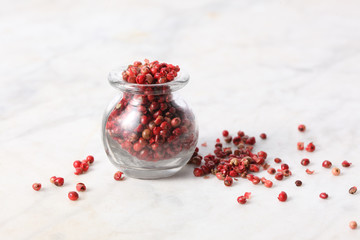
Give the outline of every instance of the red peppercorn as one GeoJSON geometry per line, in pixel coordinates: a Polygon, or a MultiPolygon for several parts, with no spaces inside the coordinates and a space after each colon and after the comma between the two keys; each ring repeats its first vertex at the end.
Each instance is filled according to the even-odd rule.
{"type": "Polygon", "coordinates": [[[297,145],[297,149],[301,151],[302,150],[304,150],[304,142],[298,142],[297,145]]]}
{"type": "Polygon", "coordinates": [[[196,177],[200,177],[204,175],[204,173],[202,169],[200,168],[195,168],[193,172],[194,176],[196,177]]]}
{"type": "Polygon", "coordinates": [[[261,133],[260,136],[261,139],[266,139],[267,137],[268,136],[264,133],[261,133]]]}
{"type": "Polygon", "coordinates": [[[299,187],[300,186],[302,185],[302,181],[298,180],[296,180],[295,183],[295,185],[299,187]]]}
{"type": "Polygon", "coordinates": [[[62,177],[58,177],[54,180],[54,184],[57,186],[63,186],[64,182],[64,179],[62,177]]]}
{"type": "Polygon", "coordinates": [[[247,174],[247,176],[246,176],[249,181],[252,181],[254,179],[254,175],[252,174],[247,174]]]}
{"type": "Polygon", "coordinates": [[[357,187],[354,186],[350,188],[349,191],[350,194],[355,194],[357,191],[357,187]]]}
{"type": "Polygon", "coordinates": [[[228,137],[229,133],[227,130],[224,130],[222,133],[223,137],[228,137]]]}
{"type": "Polygon", "coordinates": [[[77,183],[76,188],[76,190],[80,192],[84,192],[86,189],[86,188],[85,184],[81,183],[77,183]]]}
{"type": "Polygon", "coordinates": [[[275,175],[275,179],[280,181],[281,180],[283,179],[283,174],[282,173],[278,173],[275,175]]]}
{"type": "Polygon", "coordinates": [[[283,161],[279,158],[275,158],[274,161],[276,163],[281,163],[283,161]]]}
{"type": "Polygon", "coordinates": [[[68,193],[68,198],[73,201],[76,201],[79,197],[78,193],[74,191],[72,191],[68,193]]]}
{"type": "Polygon", "coordinates": [[[258,156],[261,158],[262,158],[266,159],[267,157],[267,153],[263,151],[259,151],[261,152],[258,152],[258,156]]]}
{"type": "Polygon", "coordinates": [[[255,137],[250,137],[250,138],[246,140],[246,144],[253,145],[256,143],[255,137]]]}
{"type": "Polygon", "coordinates": [[[144,146],[138,142],[134,144],[133,147],[134,151],[138,152],[142,150],[144,146]]]}
{"type": "Polygon", "coordinates": [[[260,183],[260,179],[259,178],[255,176],[252,180],[252,182],[255,186],[256,185],[260,183]]]}
{"type": "Polygon", "coordinates": [[[216,176],[219,180],[224,180],[225,179],[223,174],[219,172],[218,173],[217,171],[216,176]]]}
{"type": "Polygon", "coordinates": [[[77,160],[73,162],[74,169],[75,168],[77,168],[81,166],[81,161],[77,160]]]}
{"type": "Polygon", "coordinates": [[[332,170],[332,174],[335,176],[341,175],[340,174],[340,169],[336,167],[335,166],[332,170]]]}
{"type": "Polygon", "coordinates": [[[245,196],[240,196],[237,198],[237,202],[240,204],[244,204],[248,201],[247,200],[245,196]]]}
{"type": "Polygon", "coordinates": [[[89,167],[89,164],[87,163],[83,163],[82,162],[81,167],[83,171],[84,172],[88,171],[89,167]]]}
{"type": "Polygon", "coordinates": [[[302,124],[301,123],[298,127],[298,129],[300,132],[304,132],[306,130],[306,126],[302,124]]]}
{"type": "Polygon", "coordinates": [[[329,168],[333,165],[332,164],[330,161],[326,160],[324,162],[323,160],[322,166],[325,168],[329,168]]]}
{"type": "Polygon", "coordinates": [[[268,173],[272,175],[276,173],[276,170],[273,168],[269,168],[267,171],[268,173]]]}
{"type": "Polygon", "coordinates": [[[308,169],[306,169],[306,173],[310,175],[311,175],[315,172],[308,169]]]}
{"type": "Polygon", "coordinates": [[[259,170],[260,170],[258,166],[254,164],[250,164],[249,171],[254,172],[259,172],[259,170]]]}
{"type": "Polygon", "coordinates": [[[284,202],[287,200],[287,196],[286,192],[283,191],[279,194],[278,199],[279,201],[284,202]]]}
{"type": "Polygon", "coordinates": [[[39,183],[34,183],[32,186],[32,187],[35,191],[39,191],[41,188],[41,184],[39,183]]]}
{"type": "Polygon", "coordinates": [[[306,148],[306,151],[311,152],[313,152],[315,150],[315,146],[312,142],[308,144],[306,148]]]}
{"type": "Polygon", "coordinates": [[[342,166],[345,167],[351,167],[349,166],[353,163],[349,163],[349,162],[345,160],[342,162],[342,166]]]}
{"type": "Polygon", "coordinates": [[[75,173],[75,175],[79,175],[83,173],[83,169],[80,167],[76,168],[75,169],[74,175],[75,173]]]}
{"type": "Polygon", "coordinates": [[[56,176],[52,176],[50,179],[50,182],[53,183],[54,183],[54,182],[56,178],[56,176]]]}
{"type": "Polygon", "coordinates": [[[306,158],[305,158],[301,160],[301,165],[306,166],[310,163],[310,160],[306,158]]]}
{"type": "Polygon", "coordinates": [[[232,137],[230,136],[228,136],[224,138],[224,141],[227,143],[231,143],[232,139],[232,137]]]}
{"type": "Polygon", "coordinates": [[[282,164],[281,166],[281,170],[288,170],[289,168],[288,164],[282,164]]]}
{"type": "Polygon", "coordinates": [[[227,186],[231,186],[233,183],[233,179],[231,177],[227,176],[228,177],[225,177],[224,181],[224,185],[227,186]]]}
{"type": "Polygon", "coordinates": [[[245,192],[244,196],[246,199],[250,199],[251,196],[251,192],[245,192]]]}
{"type": "Polygon", "coordinates": [[[86,159],[90,165],[91,164],[94,162],[94,157],[91,155],[90,155],[86,157],[86,159]]]}
{"type": "Polygon", "coordinates": [[[177,128],[181,123],[181,119],[178,117],[174,118],[171,120],[171,125],[173,128],[177,128]]]}
{"type": "Polygon", "coordinates": [[[114,178],[116,181],[120,181],[124,180],[125,177],[121,176],[123,175],[123,172],[119,171],[118,171],[114,174],[114,178]]]}
{"type": "Polygon", "coordinates": [[[355,221],[350,221],[349,226],[351,229],[356,229],[357,227],[357,222],[355,221]]]}
{"type": "Polygon", "coordinates": [[[271,188],[273,186],[273,182],[269,180],[266,180],[264,184],[266,186],[264,187],[271,188]]]}
{"type": "Polygon", "coordinates": [[[322,194],[321,192],[319,196],[321,197],[319,198],[326,199],[328,198],[328,194],[324,192],[322,194]]]}

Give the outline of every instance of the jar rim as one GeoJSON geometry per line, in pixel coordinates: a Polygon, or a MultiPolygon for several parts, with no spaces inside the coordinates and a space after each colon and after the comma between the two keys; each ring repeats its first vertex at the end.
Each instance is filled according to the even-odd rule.
{"type": "Polygon", "coordinates": [[[176,91],[182,88],[189,82],[190,76],[187,72],[181,69],[178,73],[174,80],[166,83],[156,84],[144,84],[130,83],[123,80],[122,74],[127,68],[127,66],[121,66],[109,72],[108,79],[111,86],[123,92],[134,93],[134,94],[138,93],[139,94],[144,93],[144,89],[151,89],[151,94],[155,95],[158,94],[165,94],[171,92],[176,91]]]}

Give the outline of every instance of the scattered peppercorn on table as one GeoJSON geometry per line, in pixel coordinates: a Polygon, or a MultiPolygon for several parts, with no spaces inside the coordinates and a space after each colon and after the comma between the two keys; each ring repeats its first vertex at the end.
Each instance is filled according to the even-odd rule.
{"type": "MultiPolygon", "coordinates": [[[[360,167],[359,94],[360,58],[359,51],[360,3],[327,1],[295,2],[273,1],[228,1],[219,3],[213,1],[149,2],[117,1],[91,3],[87,1],[29,1],[20,5],[10,1],[3,3],[0,24],[1,73],[0,176],[1,215],[0,239],[214,239],[225,238],[268,239],[360,239],[360,192],[360,167]],[[117,94],[107,83],[107,72],[119,66],[126,66],[145,59],[172,64],[169,78],[176,77],[176,65],[188,72],[192,79],[180,92],[191,106],[199,129],[197,148],[183,168],[171,177],[153,180],[140,180],[131,177],[110,163],[101,141],[101,118],[111,98],[117,94]]],[[[164,127],[196,129],[192,121],[182,128],[183,119],[192,119],[176,113],[164,127]]],[[[161,155],[148,145],[138,146],[136,153],[149,160],[161,155]]],[[[153,136],[142,128],[141,137],[149,142],[153,136]]],[[[145,75],[139,81],[154,81],[145,75]]],[[[169,151],[164,155],[170,157],[178,153],[169,151]]],[[[118,141],[118,135],[110,136],[118,141]]],[[[184,141],[191,136],[183,135],[184,141]]]]}

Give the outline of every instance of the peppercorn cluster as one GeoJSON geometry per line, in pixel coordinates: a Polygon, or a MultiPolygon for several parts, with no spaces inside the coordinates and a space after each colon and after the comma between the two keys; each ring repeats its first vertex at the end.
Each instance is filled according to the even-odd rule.
{"type": "Polygon", "coordinates": [[[174,80],[180,70],[179,66],[165,63],[160,63],[157,61],[149,62],[149,60],[145,59],[144,64],[139,61],[134,61],[133,65],[129,65],[127,69],[122,73],[123,80],[130,83],[143,84],[161,84],[169,82],[174,80]]]}

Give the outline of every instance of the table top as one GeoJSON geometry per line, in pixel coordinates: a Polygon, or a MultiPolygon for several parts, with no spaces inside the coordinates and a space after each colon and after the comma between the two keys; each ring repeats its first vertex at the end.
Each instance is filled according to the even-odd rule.
{"type": "Polygon", "coordinates": [[[20,2],[5,1],[0,10],[0,75],[0,122],[0,199],[0,239],[216,239],[223,238],[272,239],[360,239],[360,230],[351,230],[348,225],[351,220],[360,221],[360,195],[347,193],[351,186],[360,186],[359,142],[360,82],[360,18],[358,1],[196,1],[103,1],[54,1],[33,0],[20,2]],[[202,155],[212,152],[215,139],[227,128],[233,136],[239,129],[258,139],[254,150],[268,152],[268,163],[273,167],[279,167],[272,161],[277,156],[290,165],[293,175],[279,182],[263,171],[258,174],[275,181],[271,190],[241,178],[228,188],[212,175],[207,179],[193,177],[193,166],[187,165],[173,177],[157,180],[142,180],[127,178],[121,182],[114,181],[113,175],[116,170],[110,163],[104,151],[101,138],[101,119],[106,106],[117,93],[107,82],[107,74],[112,68],[145,58],[178,64],[192,75],[189,84],[179,92],[191,105],[196,115],[200,131],[199,144],[207,141],[208,147],[199,147],[202,155]],[[95,162],[87,173],[79,176],[73,174],[72,161],[85,158],[89,153],[95,156],[95,162]],[[74,190],[76,182],[84,182],[88,188],[76,202],[68,201],[67,192],[74,190]],[[341,175],[336,177],[321,166],[322,160],[329,160],[341,169],[341,175]],[[297,141],[314,142],[317,151],[311,153],[296,150],[297,141]],[[50,184],[49,179],[52,175],[65,177],[65,186],[58,188],[50,184]],[[246,192],[252,192],[252,196],[246,205],[239,205],[235,199],[246,192]],[[307,167],[316,172],[309,176],[299,161],[307,156],[312,163],[307,167]],[[285,190],[289,197],[287,202],[278,202],[277,195],[285,190]],[[30,186],[35,182],[42,182],[42,189],[36,193],[30,186]],[[307,131],[301,134],[296,127],[301,123],[307,124],[307,131]],[[353,163],[349,169],[340,166],[343,159],[353,163]],[[318,197],[320,192],[327,192],[330,196],[326,201],[318,197]],[[265,141],[257,138],[263,131],[269,136],[265,141]],[[298,179],[303,180],[303,186],[297,188],[294,183],[298,179]]]}

